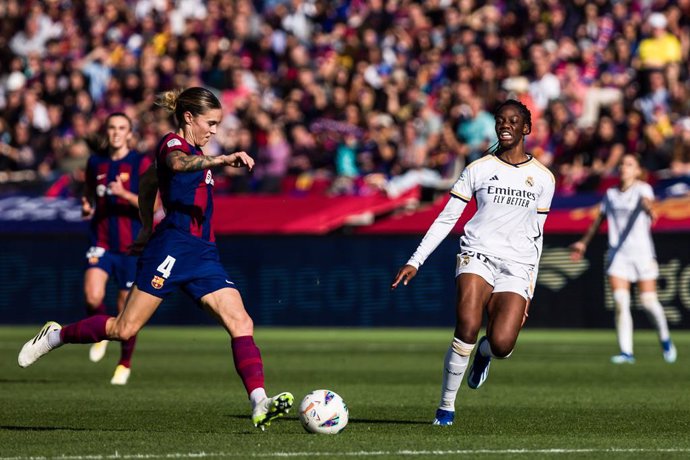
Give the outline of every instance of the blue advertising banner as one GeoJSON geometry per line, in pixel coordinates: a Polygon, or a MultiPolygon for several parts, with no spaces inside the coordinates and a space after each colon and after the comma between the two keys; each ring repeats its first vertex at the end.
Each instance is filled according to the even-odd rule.
{"type": "MultiPolygon", "coordinates": [[[[390,284],[399,266],[405,262],[419,242],[420,236],[278,236],[274,237],[220,237],[218,244],[224,266],[241,291],[248,310],[258,325],[341,326],[381,327],[396,326],[432,326],[453,327],[455,301],[454,272],[458,241],[455,235],[445,239],[409,285],[390,292],[390,284]]],[[[49,319],[69,323],[84,315],[82,287],[86,237],[78,235],[7,235],[0,244],[0,324],[39,324],[49,319]]],[[[567,246],[575,240],[573,236],[547,235],[536,290],[527,327],[613,327],[613,307],[605,282],[603,260],[606,240],[601,236],[594,240],[585,260],[575,264],[569,260],[567,246]]],[[[690,247],[687,234],[663,234],[655,236],[660,267],[659,295],[672,327],[690,327],[690,247]]],[[[153,324],[211,324],[212,320],[184,295],[179,293],[165,300],[152,319],[153,324]]],[[[650,326],[635,299],[634,316],[636,327],[650,326]]],[[[111,283],[108,290],[108,304],[114,313],[114,287],[111,283]]]]}

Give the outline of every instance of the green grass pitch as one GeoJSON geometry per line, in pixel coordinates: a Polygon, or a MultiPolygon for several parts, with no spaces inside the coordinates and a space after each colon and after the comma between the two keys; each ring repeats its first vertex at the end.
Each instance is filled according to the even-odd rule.
{"type": "Polygon", "coordinates": [[[298,400],[312,389],[329,388],[342,395],[350,407],[350,424],[340,436],[307,435],[293,413],[261,432],[250,425],[248,401],[233,366],[228,337],[220,328],[186,328],[148,327],[141,332],[129,386],[113,387],[109,383],[119,352],[119,344],[111,344],[105,359],[96,365],[88,361],[88,346],[67,346],[52,353],[28,369],[19,369],[15,360],[21,345],[39,329],[4,326],[0,330],[0,460],[35,458],[57,459],[250,458],[473,458],[581,458],[689,458],[690,448],[690,332],[674,331],[680,359],[673,366],[663,362],[655,336],[649,331],[635,332],[637,364],[616,366],[607,361],[616,350],[614,331],[524,331],[510,360],[493,362],[488,382],[476,392],[463,385],[458,398],[456,424],[450,428],[430,426],[439,396],[442,360],[452,333],[448,330],[386,329],[258,329],[256,337],[264,358],[268,393],[290,390],[298,400]]]}

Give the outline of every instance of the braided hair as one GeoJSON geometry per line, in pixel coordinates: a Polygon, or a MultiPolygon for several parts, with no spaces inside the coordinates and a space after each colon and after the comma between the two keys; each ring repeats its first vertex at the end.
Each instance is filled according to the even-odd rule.
{"type": "MultiPolygon", "coordinates": [[[[531,113],[529,109],[521,102],[517,100],[513,99],[507,99],[498,106],[494,113],[500,112],[504,107],[508,106],[512,106],[516,107],[525,121],[525,125],[527,125],[528,129],[526,135],[531,133],[532,126],[531,113]]],[[[499,142],[497,141],[488,148],[482,155],[483,156],[486,154],[495,154],[499,152],[500,148],[499,142]]]]}

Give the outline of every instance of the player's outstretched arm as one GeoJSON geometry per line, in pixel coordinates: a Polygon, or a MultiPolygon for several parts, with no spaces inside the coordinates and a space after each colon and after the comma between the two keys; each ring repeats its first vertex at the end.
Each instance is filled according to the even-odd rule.
{"type": "Polygon", "coordinates": [[[429,229],[407,264],[400,269],[397,274],[391,285],[391,289],[395,289],[402,281],[405,286],[417,273],[418,269],[425,261],[428,257],[451,231],[454,227],[466,206],[465,202],[455,197],[451,197],[446,205],[429,229]]]}
{"type": "Polygon", "coordinates": [[[586,251],[588,245],[602,224],[606,213],[600,212],[592,223],[583,237],[569,247],[571,252],[571,260],[578,261],[582,259],[586,251]]]}
{"type": "Polygon", "coordinates": [[[241,167],[246,166],[250,171],[254,165],[254,161],[247,153],[242,151],[233,153],[228,155],[211,156],[201,155],[188,155],[181,151],[177,150],[169,153],[166,157],[166,163],[169,168],[176,172],[191,172],[198,171],[219,166],[228,165],[234,167],[241,167]]]}

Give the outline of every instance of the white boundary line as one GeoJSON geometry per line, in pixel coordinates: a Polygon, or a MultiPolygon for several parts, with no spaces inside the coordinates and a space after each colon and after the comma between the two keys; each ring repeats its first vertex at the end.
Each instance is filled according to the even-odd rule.
{"type": "Polygon", "coordinates": [[[424,456],[446,456],[486,454],[499,455],[524,454],[550,454],[554,455],[580,453],[690,453],[690,448],[567,448],[552,448],[550,449],[477,449],[455,450],[414,450],[380,451],[330,452],[316,452],[312,451],[298,452],[261,452],[249,453],[227,452],[205,452],[142,454],[121,454],[117,452],[113,454],[72,455],[0,457],[0,460],[79,460],[154,459],[158,458],[173,459],[228,458],[260,458],[273,457],[280,458],[303,457],[326,457],[330,458],[337,457],[392,456],[405,457],[424,456]]]}

